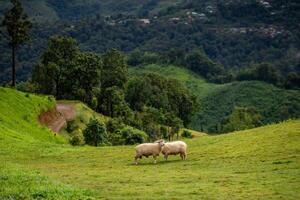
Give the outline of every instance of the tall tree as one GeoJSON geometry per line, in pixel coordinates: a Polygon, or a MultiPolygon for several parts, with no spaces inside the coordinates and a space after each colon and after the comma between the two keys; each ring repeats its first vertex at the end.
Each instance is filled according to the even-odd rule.
{"type": "Polygon", "coordinates": [[[101,83],[102,87],[102,89],[115,86],[124,89],[126,83],[128,78],[128,71],[125,56],[120,52],[117,50],[113,49],[106,52],[103,56],[103,74],[101,83]]]}
{"type": "Polygon", "coordinates": [[[16,49],[23,43],[27,40],[29,39],[29,31],[32,25],[30,21],[28,20],[28,16],[25,14],[21,4],[19,0],[11,0],[11,2],[13,6],[10,10],[5,13],[5,17],[3,23],[2,21],[2,26],[6,26],[9,38],[9,45],[11,46],[12,50],[12,87],[16,87],[16,49]]]}
{"type": "Polygon", "coordinates": [[[109,116],[114,117],[117,115],[121,115],[123,116],[127,114],[130,109],[125,101],[124,89],[127,82],[128,76],[128,71],[126,62],[125,57],[122,53],[114,49],[107,51],[103,56],[103,67],[101,71],[101,93],[98,97],[98,110],[102,113],[109,116]],[[122,110],[127,112],[122,114],[120,113],[122,110]]]}
{"type": "Polygon", "coordinates": [[[33,81],[39,85],[42,93],[55,95],[58,98],[70,98],[72,95],[74,86],[77,84],[74,84],[74,80],[76,80],[76,74],[72,73],[76,70],[77,58],[80,52],[77,46],[77,42],[73,38],[67,37],[63,37],[59,36],[50,38],[49,43],[47,49],[43,53],[41,59],[41,63],[35,66],[32,77],[33,81]]]}
{"type": "Polygon", "coordinates": [[[89,104],[90,105],[92,104],[92,100],[94,96],[93,90],[100,87],[100,72],[102,68],[102,62],[101,57],[95,54],[91,53],[81,53],[77,55],[77,60],[75,68],[73,71],[73,73],[72,77],[75,79],[71,81],[76,81],[74,89],[77,90],[77,92],[75,91],[78,95],[78,90],[79,91],[83,91],[81,96],[78,97],[84,102],[89,104]]]}

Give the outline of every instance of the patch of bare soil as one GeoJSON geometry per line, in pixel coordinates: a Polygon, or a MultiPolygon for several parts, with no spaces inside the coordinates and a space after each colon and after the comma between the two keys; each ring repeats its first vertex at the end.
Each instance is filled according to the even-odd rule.
{"type": "Polygon", "coordinates": [[[67,121],[69,121],[73,120],[76,116],[76,112],[75,108],[71,105],[62,103],[58,103],[55,108],[43,113],[39,116],[39,122],[47,126],[54,132],[59,133],[62,128],[66,125],[67,121]]]}

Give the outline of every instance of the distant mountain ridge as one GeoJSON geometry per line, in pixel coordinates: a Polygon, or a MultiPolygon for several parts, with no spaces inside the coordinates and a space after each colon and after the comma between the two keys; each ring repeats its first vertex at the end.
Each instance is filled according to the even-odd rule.
{"type": "MultiPolygon", "coordinates": [[[[48,38],[53,35],[65,35],[73,37],[77,40],[82,50],[101,53],[111,48],[116,48],[127,53],[137,49],[144,51],[164,53],[172,48],[178,50],[178,53],[186,53],[194,49],[201,49],[213,60],[225,66],[228,70],[247,67],[253,63],[270,62],[276,66],[283,74],[293,71],[300,71],[300,59],[299,55],[300,43],[300,30],[298,21],[300,20],[300,3],[295,0],[287,1],[265,0],[233,0],[229,1],[221,0],[196,0],[98,0],[63,0],[59,1],[41,0],[21,1],[34,24],[31,36],[31,41],[19,50],[19,62],[18,76],[19,80],[25,80],[30,76],[33,65],[41,54],[41,50],[46,46],[48,38]]],[[[10,52],[7,42],[4,37],[0,37],[0,49],[3,53],[0,59],[0,83],[9,81],[10,67],[10,52]]],[[[9,8],[8,0],[0,1],[0,14],[9,8]]]]}

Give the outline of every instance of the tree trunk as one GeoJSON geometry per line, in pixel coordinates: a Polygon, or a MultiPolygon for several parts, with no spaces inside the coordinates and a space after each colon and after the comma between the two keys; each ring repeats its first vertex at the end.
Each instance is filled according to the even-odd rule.
{"type": "Polygon", "coordinates": [[[11,85],[14,89],[16,86],[16,60],[15,56],[16,57],[15,53],[16,49],[15,45],[12,45],[12,81],[11,85]]]}

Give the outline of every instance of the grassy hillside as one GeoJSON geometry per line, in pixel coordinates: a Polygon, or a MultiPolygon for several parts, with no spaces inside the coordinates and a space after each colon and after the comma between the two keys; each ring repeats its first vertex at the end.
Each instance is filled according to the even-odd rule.
{"type": "Polygon", "coordinates": [[[81,131],[85,129],[86,128],[86,124],[88,124],[90,119],[94,117],[95,118],[99,121],[104,123],[108,121],[109,119],[109,117],[107,117],[98,113],[97,113],[83,103],[79,101],[59,101],[59,103],[63,103],[68,105],[72,105],[74,107],[76,114],[75,119],[71,121],[68,122],[68,125],[63,128],[60,133],[67,137],[68,139],[70,135],[71,135],[77,131],[81,130],[81,131]],[[73,133],[67,133],[71,131],[73,133]],[[69,130],[68,131],[68,126],[69,126],[69,130]]]}
{"type": "Polygon", "coordinates": [[[283,90],[267,83],[256,81],[252,81],[236,82],[228,84],[216,84],[208,83],[201,77],[186,69],[173,66],[147,65],[143,67],[131,68],[129,72],[131,76],[142,75],[145,73],[156,73],[161,75],[179,80],[185,84],[198,98],[200,106],[199,110],[191,124],[192,129],[200,130],[202,123],[202,128],[206,131],[215,132],[215,127],[220,125],[221,121],[231,114],[233,110],[236,106],[247,107],[255,107],[263,117],[262,122],[264,124],[281,121],[287,118],[300,117],[300,95],[299,91],[289,90],[283,90]]]}
{"type": "Polygon", "coordinates": [[[0,150],[0,199],[98,199],[102,198],[113,199],[198,199],[200,195],[202,199],[300,199],[300,159],[299,155],[300,147],[300,120],[292,120],[279,124],[218,136],[206,136],[194,139],[186,140],[188,147],[188,159],[180,162],[179,157],[173,157],[167,162],[160,157],[158,164],[154,165],[152,159],[143,159],[138,166],[133,165],[134,147],[130,146],[100,147],[73,147],[64,143],[64,139],[59,136],[55,136],[48,130],[37,123],[37,116],[39,112],[53,106],[54,101],[49,101],[48,97],[41,97],[22,93],[9,89],[0,88],[0,118],[0,150]],[[24,116],[29,116],[25,121],[24,116]]]}
{"type": "Polygon", "coordinates": [[[51,108],[55,105],[55,100],[49,97],[27,94],[10,89],[0,87],[0,162],[0,199],[36,199],[40,198],[55,199],[76,199],[87,195],[85,190],[79,190],[67,185],[61,184],[57,181],[41,175],[39,171],[29,168],[28,164],[33,160],[39,157],[42,157],[44,153],[50,154],[68,143],[64,138],[58,135],[56,136],[48,129],[38,124],[38,114],[51,108]]]}

